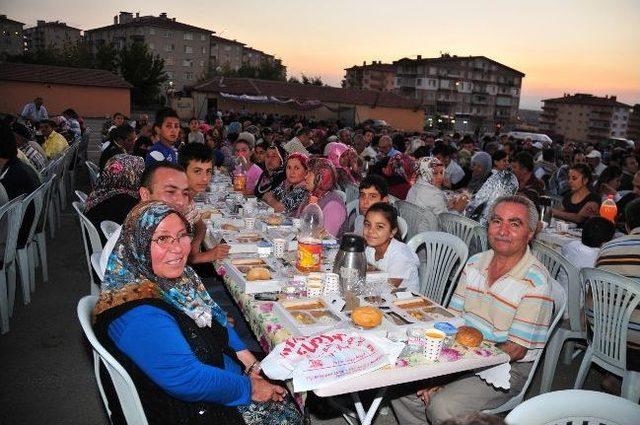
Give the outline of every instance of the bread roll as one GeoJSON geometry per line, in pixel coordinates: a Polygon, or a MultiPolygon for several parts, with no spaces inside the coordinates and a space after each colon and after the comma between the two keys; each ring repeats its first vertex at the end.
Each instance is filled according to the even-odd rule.
{"type": "Polygon", "coordinates": [[[248,281],[267,280],[271,279],[271,276],[269,270],[263,267],[253,267],[247,272],[246,276],[246,280],[248,281]]]}
{"type": "Polygon", "coordinates": [[[472,327],[466,326],[460,326],[455,339],[457,343],[466,347],[478,347],[483,340],[483,336],[481,332],[477,329],[472,327]]]}
{"type": "Polygon", "coordinates": [[[237,231],[239,230],[237,226],[227,223],[226,223],[221,226],[222,231],[223,230],[233,231],[237,231]]]}
{"type": "Polygon", "coordinates": [[[278,214],[270,214],[266,219],[266,223],[269,225],[280,225],[282,224],[284,220],[282,216],[278,214]]]}
{"type": "Polygon", "coordinates": [[[368,306],[363,307],[359,307],[353,310],[351,316],[352,321],[357,325],[366,328],[372,328],[377,326],[381,324],[382,318],[382,313],[380,309],[374,307],[368,306]]]}

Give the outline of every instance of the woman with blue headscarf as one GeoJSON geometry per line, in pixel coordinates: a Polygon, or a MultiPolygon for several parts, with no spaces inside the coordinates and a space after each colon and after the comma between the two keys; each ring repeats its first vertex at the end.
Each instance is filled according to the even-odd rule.
{"type": "Polygon", "coordinates": [[[125,220],[120,238],[108,262],[104,284],[94,311],[96,335],[108,351],[122,364],[134,381],[149,423],[246,424],[300,424],[300,416],[283,387],[272,384],[260,376],[259,364],[227,322],[226,313],[212,300],[195,272],[186,265],[191,243],[191,227],[182,214],[163,202],[143,202],[132,210],[125,220]]]}

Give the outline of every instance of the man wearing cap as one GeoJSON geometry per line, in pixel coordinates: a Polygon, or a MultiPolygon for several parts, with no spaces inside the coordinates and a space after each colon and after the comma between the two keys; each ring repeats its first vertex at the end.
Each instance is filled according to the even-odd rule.
{"type": "Polygon", "coordinates": [[[306,128],[301,128],[296,132],[296,136],[284,145],[284,148],[288,154],[295,152],[303,153],[309,157],[309,151],[306,149],[311,146],[313,142],[310,137],[310,130],[306,128]]]}
{"type": "Polygon", "coordinates": [[[36,170],[40,172],[47,165],[47,159],[43,149],[37,142],[31,140],[32,138],[32,132],[25,126],[15,121],[11,127],[15,137],[18,150],[22,152],[30,162],[36,170]]]}
{"type": "Polygon", "coordinates": [[[599,177],[606,167],[601,161],[601,153],[593,148],[586,156],[587,160],[593,171],[593,173],[596,178],[599,177]]]}

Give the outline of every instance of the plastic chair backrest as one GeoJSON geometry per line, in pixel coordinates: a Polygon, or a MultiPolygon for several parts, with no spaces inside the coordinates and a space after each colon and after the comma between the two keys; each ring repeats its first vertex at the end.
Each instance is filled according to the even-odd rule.
{"type": "Polygon", "coordinates": [[[563,255],[544,244],[539,241],[534,240],[531,247],[532,252],[547,269],[554,280],[560,281],[564,274],[567,280],[567,306],[570,324],[570,330],[578,332],[582,332],[581,318],[582,314],[581,301],[581,285],[578,271],[574,265],[569,262],[563,255]]]}
{"type": "Polygon", "coordinates": [[[486,230],[476,221],[464,216],[452,213],[445,212],[438,215],[438,226],[440,231],[446,232],[455,235],[464,241],[469,248],[470,255],[487,250],[487,245],[486,230]]]}
{"type": "Polygon", "coordinates": [[[426,259],[426,267],[421,267],[420,284],[420,293],[441,304],[446,306],[457,283],[459,275],[467,260],[468,254],[468,249],[465,243],[459,238],[447,233],[446,232],[424,232],[414,236],[407,242],[408,246],[420,256],[422,252],[421,247],[424,246],[424,255],[426,259]]]}
{"type": "Polygon", "coordinates": [[[50,182],[45,182],[24,198],[22,202],[22,207],[21,209],[22,213],[21,226],[27,216],[27,211],[30,205],[33,205],[33,217],[26,241],[27,246],[31,240],[32,241],[42,213],[44,196],[50,182]]]}
{"type": "Polygon", "coordinates": [[[85,164],[88,170],[91,189],[95,188],[100,170],[99,171],[99,167],[96,164],[91,161],[86,161],[85,164]]]}
{"type": "Polygon", "coordinates": [[[525,401],[516,407],[506,416],[505,421],[508,425],[564,425],[568,424],[593,425],[637,425],[640,417],[640,406],[623,398],[601,392],[575,389],[550,392],[533,397],[525,401]]]}
{"type": "Polygon", "coordinates": [[[346,202],[349,203],[355,200],[358,200],[359,196],[359,187],[351,183],[349,183],[344,186],[346,197],[346,202]]]}
{"type": "MultiPolygon", "coordinates": [[[[77,308],[77,315],[84,333],[91,345],[93,350],[98,356],[105,366],[111,378],[126,420],[127,424],[139,424],[143,425],[148,423],[136,388],[131,378],[122,366],[101,344],[98,340],[94,332],[92,325],[92,313],[97,300],[97,296],[86,296],[80,299],[77,308]]],[[[108,403],[101,388],[100,388],[105,406],[109,412],[108,403]]],[[[99,386],[101,386],[99,375],[96,377],[99,386]]],[[[95,373],[99,374],[99,368],[95,367],[95,373]]]]}
{"type": "Polygon", "coordinates": [[[95,284],[92,271],[91,255],[95,253],[100,253],[102,250],[102,243],[98,232],[89,219],[84,215],[82,206],[78,201],[74,201],[72,204],[78,215],[81,227],[82,236],[85,249],[85,254],[87,266],[90,275],[92,287],[95,284]]]}
{"type": "Polygon", "coordinates": [[[101,230],[104,235],[106,239],[109,239],[111,236],[120,226],[119,224],[109,220],[105,220],[101,222],[100,226],[101,230]]]}
{"type": "Polygon", "coordinates": [[[437,231],[437,216],[430,210],[421,208],[411,203],[397,199],[393,204],[396,208],[400,217],[404,218],[407,224],[407,233],[406,237],[409,239],[420,233],[428,231],[437,231]]]}
{"type": "Polygon", "coordinates": [[[38,234],[44,231],[45,227],[51,200],[52,193],[52,189],[54,185],[55,180],[55,176],[52,175],[45,179],[46,188],[43,193],[42,198],[42,208],[39,221],[38,222],[35,233],[38,234]]]}
{"type": "Polygon", "coordinates": [[[586,293],[592,297],[592,310],[593,318],[592,322],[593,335],[590,343],[594,356],[609,364],[622,370],[627,370],[627,336],[629,323],[631,315],[640,303],[640,286],[637,281],[603,270],[592,268],[583,268],[580,272],[583,293],[587,299],[586,293]]]}
{"type": "Polygon", "coordinates": [[[85,203],[87,198],[87,194],[84,192],[80,190],[75,190],[75,194],[77,198],[81,203],[85,203]]]}
{"type": "Polygon", "coordinates": [[[358,207],[359,209],[359,204],[357,199],[347,202],[346,206],[346,210],[347,216],[346,214],[347,219],[353,214],[355,213],[356,215],[359,214],[358,207]]]}
{"type": "Polygon", "coordinates": [[[6,204],[0,207],[0,223],[3,227],[3,233],[6,232],[3,236],[5,238],[4,243],[5,241],[3,260],[3,267],[5,267],[13,262],[16,256],[16,249],[19,231],[22,220],[22,203],[25,196],[24,194],[13,199],[6,204]],[[4,227],[6,222],[6,228],[4,227]]]}
{"type": "Polygon", "coordinates": [[[401,238],[404,241],[407,235],[408,229],[408,225],[406,221],[403,217],[398,216],[398,226],[401,238]]]}

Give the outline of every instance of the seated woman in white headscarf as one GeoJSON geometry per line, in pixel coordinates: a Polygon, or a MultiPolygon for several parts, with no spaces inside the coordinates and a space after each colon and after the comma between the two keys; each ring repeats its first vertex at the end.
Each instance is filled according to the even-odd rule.
{"type": "Polygon", "coordinates": [[[436,215],[448,211],[444,194],[441,188],[444,178],[444,165],[435,157],[423,157],[418,160],[417,167],[417,177],[416,181],[407,193],[406,201],[423,208],[430,208],[436,215]]]}

